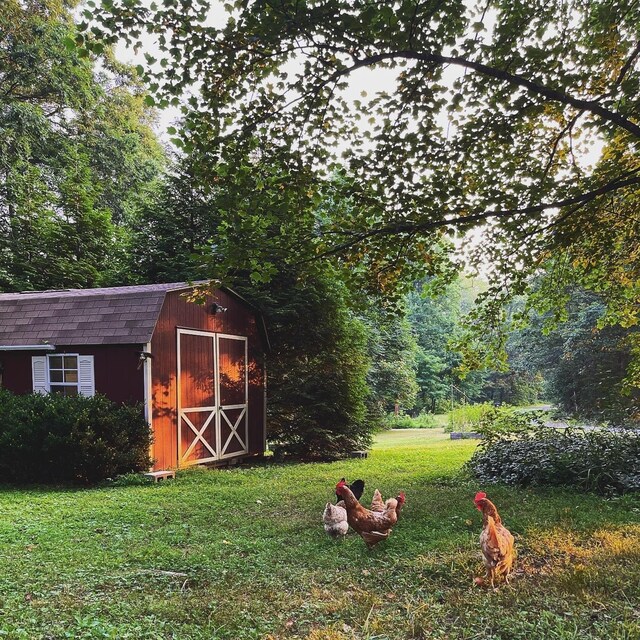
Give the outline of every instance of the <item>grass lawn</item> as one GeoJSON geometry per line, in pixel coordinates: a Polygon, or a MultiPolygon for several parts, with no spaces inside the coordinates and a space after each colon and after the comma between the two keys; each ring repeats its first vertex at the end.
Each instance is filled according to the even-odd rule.
{"type": "Polygon", "coordinates": [[[381,434],[368,458],[328,464],[267,465],[218,471],[192,470],[164,484],[114,487],[89,490],[0,489],[0,638],[159,638],[192,639],[307,638],[311,640],[399,639],[581,639],[632,640],[640,638],[640,495],[608,500],[567,490],[519,490],[503,487],[481,487],[459,473],[476,444],[472,441],[452,441],[440,430],[403,430],[381,434]],[[377,486],[385,497],[405,489],[408,503],[390,538],[370,551],[355,533],[338,543],[325,535],[320,518],[326,501],[332,499],[334,485],[341,477],[366,479],[366,500],[377,486]],[[478,539],[482,519],[471,500],[478,489],[486,490],[515,536],[519,552],[518,570],[511,585],[493,591],[472,586],[473,576],[481,572],[478,539]]]}

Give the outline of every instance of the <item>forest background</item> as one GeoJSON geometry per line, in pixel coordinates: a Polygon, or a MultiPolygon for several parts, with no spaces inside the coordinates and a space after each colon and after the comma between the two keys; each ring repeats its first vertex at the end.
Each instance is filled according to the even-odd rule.
{"type": "Polygon", "coordinates": [[[560,6],[501,5],[429,8],[414,2],[400,2],[393,12],[361,3],[263,3],[259,8],[229,3],[229,22],[220,27],[206,26],[207,3],[170,0],[160,8],[131,0],[83,6],[67,0],[6,0],[0,10],[0,292],[214,279],[241,292],[265,314],[273,349],[269,359],[269,438],[288,454],[318,458],[365,446],[396,408],[411,415],[440,412],[460,403],[530,404],[544,399],[575,418],[618,424],[637,423],[640,385],[638,154],[638,17],[631,3],[598,3],[567,18],[560,6]],[[334,86],[363,66],[397,73],[395,91],[347,104],[334,86]],[[156,36],[159,55],[136,67],[117,61],[113,47],[122,39],[135,47],[144,34],[156,36]],[[163,145],[157,136],[158,108],[181,107],[181,118],[167,129],[175,145],[163,145]],[[582,166],[578,149],[595,143],[601,151],[594,166],[582,166]],[[464,69],[451,86],[441,83],[444,66],[464,69]],[[403,42],[421,24],[426,42],[403,42]],[[569,71],[554,63],[561,53],[576,62],[569,71]],[[287,67],[300,38],[296,72],[287,67]],[[551,35],[539,25],[552,19],[559,28],[551,35]],[[323,143],[334,140],[336,153],[323,143]]]}

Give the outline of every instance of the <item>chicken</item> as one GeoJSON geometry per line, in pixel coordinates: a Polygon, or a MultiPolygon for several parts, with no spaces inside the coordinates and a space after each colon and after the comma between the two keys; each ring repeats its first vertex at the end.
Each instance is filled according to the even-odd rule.
{"type": "Polygon", "coordinates": [[[384,511],[375,511],[367,509],[360,504],[345,481],[341,480],[336,487],[336,493],[344,500],[348,523],[363,539],[370,548],[382,540],[388,538],[393,526],[397,520],[396,508],[397,502],[396,498],[387,499],[384,511]]]}
{"type": "MultiPolygon", "coordinates": [[[[378,512],[383,512],[387,507],[388,499],[386,503],[383,500],[380,491],[376,489],[373,496],[371,506],[371,511],[378,512]]],[[[400,493],[395,499],[397,502],[396,511],[396,515],[398,519],[403,505],[406,501],[404,492],[400,492],[400,493]]]]}
{"type": "MultiPolygon", "coordinates": [[[[494,504],[486,498],[486,493],[478,492],[474,499],[475,506],[483,513],[483,529],[480,536],[480,544],[488,578],[492,587],[496,578],[503,575],[507,583],[515,558],[514,538],[510,531],[503,526],[501,519],[494,504]]],[[[481,578],[477,578],[476,583],[480,584],[484,582],[481,578]]]]}
{"type": "Polygon", "coordinates": [[[380,491],[377,489],[375,489],[372,500],[371,505],[371,511],[378,512],[383,512],[385,509],[385,504],[382,498],[380,491]]]}
{"type": "Polygon", "coordinates": [[[397,519],[399,520],[402,508],[406,501],[405,493],[402,490],[396,498],[397,503],[396,512],[397,519]]]}
{"type": "MultiPolygon", "coordinates": [[[[356,500],[360,500],[365,488],[365,483],[363,479],[358,479],[348,486],[354,495],[356,500]]],[[[336,493],[337,502],[343,499],[336,493]]],[[[344,477],[340,481],[346,484],[346,480],[344,477]]]]}
{"type": "Polygon", "coordinates": [[[332,537],[339,538],[346,535],[348,531],[347,513],[343,501],[340,501],[337,505],[327,502],[323,515],[323,520],[325,532],[332,537]]]}

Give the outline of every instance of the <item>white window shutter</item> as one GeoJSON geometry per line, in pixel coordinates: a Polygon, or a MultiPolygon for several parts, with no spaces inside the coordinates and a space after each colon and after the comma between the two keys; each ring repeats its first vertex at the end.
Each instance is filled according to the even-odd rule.
{"type": "Polygon", "coordinates": [[[94,364],[94,356],[90,355],[78,355],[78,393],[85,396],[91,396],[95,395],[94,364]]]}
{"type": "Polygon", "coordinates": [[[33,392],[36,393],[46,394],[49,390],[47,382],[47,360],[46,356],[32,356],[32,374],[33,392]]]}

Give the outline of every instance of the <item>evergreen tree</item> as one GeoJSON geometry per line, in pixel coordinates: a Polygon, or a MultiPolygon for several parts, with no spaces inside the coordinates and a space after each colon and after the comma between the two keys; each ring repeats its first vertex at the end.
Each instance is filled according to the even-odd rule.
{"type": "Polygon", "coordinates": [[[194,154],[180,158],[156,195],[139,212],[136,235],[148,239],[143,252],[134,252],[134,268],[144,281],[195,280],[215,275],[258,307],[266,319],[272,349],[267,362],[269,380],[268,435],[280,454],[309,458],[326,458],[368,445],[373,425],[367,415],[369,356],[367,350],[368,330],[357,314],[340,265],[307,262],[319,200],[311,173],[294,171],[278,157],[278,150],[266,147],[258,154],[253,147],[240,163],[208,162],[194,154]],[[293,207],[297,212],[295,220],[290,214],[293,207]],[[297,188],[281,189],[285,183],[297,188]]]}

